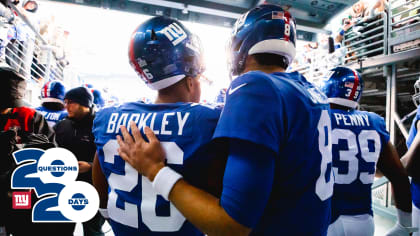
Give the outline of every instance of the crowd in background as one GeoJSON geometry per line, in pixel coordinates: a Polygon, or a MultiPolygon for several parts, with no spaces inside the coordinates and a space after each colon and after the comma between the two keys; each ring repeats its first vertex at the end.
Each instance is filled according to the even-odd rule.
{"type": "MultiPolygon", "coordinates": [[[[365,49],[358,49],[378,39],[373,39],[364,43],[360,43],[355,47],[346,47],[349,42],[343,42],[344,36],[347,32],[347,38],[355,38],[351,42],[351,45],[358,41],[360,41],[372,35],[367,34],[362,36],[361,35],[377,26],[375,25],[366,27],[369,23],[382,17],[381,13],[385,12],[387,4],[387,0],[379,0],[371,1],[361,0],[356,3],[348,10],[344,14],[341,20],[341,25],[338,29],[333,27],[332,31],[334,32],[330,39],[328,35],[322,34],[318,34],[317,41],[306,43],[303,47],[303,52],[298,54],[289,70],[294,71],[296,70],[316,79],[318,77],[323,76],[319,71],[325,71],[338,65],[355,61],[364,57],[377,55],[381,52],[372,53],[364,56],[363,53],[370,49],[369,47],[365,49]],[[357,55],[362,53],[362,57],[357,55]],[[348,51],[354,51],[349,54],[348,51]],[[334,46],[334,50],[330,49],[334,46]]],[[[372,34],[378,34],[377,30],[372,34]]]]}
{"type": "Polygon", "coordinates": [[[0,62],[6,63],[27,78],[38,80],[43,84],[44,79],[62,79],[63,68],[69,64],[66,57],[69,32],[56,24],[54,15],[46,18],[38,15],[39,4],[33,0],[26,0],[22,2],[15,0],[9,2],[5,0],[0,5],[0,62]],[[44,78],[46,75],[47,67],[51,68],[48,74],[48,78],[44,78]]]}

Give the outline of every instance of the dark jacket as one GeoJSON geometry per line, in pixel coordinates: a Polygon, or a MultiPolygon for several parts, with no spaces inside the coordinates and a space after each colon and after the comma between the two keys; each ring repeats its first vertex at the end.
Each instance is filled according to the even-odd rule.
{"type": "Polygon", "coordinates": [[[41,113],[38,112],[31,108],[25,107],[19,107],[17,108],[13,108],[6,114],[0,114],[0,175],[6,174],[6,173],[11,171],[16,165],[11,156],[12,152],[17,150],[16,144],[25,144],[32,141],[28,137],[32,134],[41,135],[45,135],[46,142],[49,142],[55,145],[55,132],[48,126],[47,122],[41,113]],[[9,132],[13,130],[14,132],[9,132]]]}
{"type": "MultiPolygon", "coordinates": [[[[94,142],[94,136],[92,132],[93,121],[94,119],[94,113],[86,115],[86,116],[80,120],[75,120],[68,118],[66,118],[58,123],[54,128],[56,133],[56,141],[59,147],[65,148],[71,151],[76,157],[78,161],[85,161],[91,164],[93,160],[96,150],[96,146],[94,142]]],[[[87,172],[79,174],[78,179],[84,181],[91,183],[92,181],[92,175],[91,170],[87,172]]]]}
{"type": "MultiPolygon", "coordinates": [[[[0,226],[6,226],[9,234],[18,235],[22,232],[31,232],[36,235],[40,232],[45,232],[45,228],[38,229],[35,225],[31,223],[31,209],[17,211],[12,209],[12,199],[8,195],[11,191],[10,185],[12,172],[16,166],[11,154],[23,147],[35,147],[40,148],[45,147],[47,148],[55,146],[55,135],[53,131],[48,125],[42,114],[31,108],[25,107],[12,108],[7,114],[0,114],[0,226]]],[[[35,194],[31,194],[32,205],[37,199],[35,194]]]]}

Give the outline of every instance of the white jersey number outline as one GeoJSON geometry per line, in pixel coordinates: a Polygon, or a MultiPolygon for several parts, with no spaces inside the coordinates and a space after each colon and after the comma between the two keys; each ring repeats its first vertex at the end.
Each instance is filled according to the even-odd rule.
{"type": "Polygon", "coordinates": [[[319,122],[317,127],[319,135],[318,139],[319,149],[322,157],[320,171],[320,175],[317,180],[316,183],[315,191],[317,195],[322,201],[326,200],[332,196],[333,192],[334,179],[333,172],[327,173],[328,168],[328,164],[332,165],[332,153],[331,130],[331,121],[328,110],[322,110],[319,122]],[[329,182],[326,181],[326,174],[330,175],[329,176],[329,182]]]}
{"type": "MultiPolygon", "coordinates": [[[[362,130],[357,138],[353,131],[346,129],[335,128],[332,133],[333,139],[333,144],[338,144],[338,140],[347,140],[348,150],[339,150],[339,160],[348,162],[348,172],[345,174],[340,174],[337,167],[333,167],[334,172],[335,176],[335,182],[338,184],[350,184],[354,182],[357,178],[359,174],[359,161],[356,155],[360,152],[362,159],[368,163],[374,163],[375,167],[380,154],[381,145],[380,137],[377,131],[373,130],[362,130]],[[374,142],[374,151],[370,151],[368,146],[369,140],[374,142]]],[[[374,180],[374,173],[370,174],[367,172],[360,172],[359,180],[364,184],[372,184],[374,180]]]]}
{"type": "MultiPolygon", "coordinates": [[[[124,209],[118,208],[116,204],[118,196],[115,190],[120,190],[130,192],[139,184],[139,174],[132,166],[125,162],[124,165],[125,174],[123,175],[111,173],[108,178],[108,182],[110,189],[108,197],[108,212],[111,219],[122,224],[135,228],[139,228],[137,205],[128,202],[124,202],[124,209]]],[[[170,203],[170,216],[156,216],[155,209],[157,198],[157,194],[153,189],[151,183],[146,177],[142,176],[141,178],[142,194],[142,199],[138,199],[141,204],[141,213],[143,222],[151,231],[158,232],[172,232],[179,231],[185,221],[185,217],[178,211],[172,203],[170,203]]],[[[161,142],[161,143],[167,154],[167,163],[183,165],[183,152],[175,142],[161,142]]],[[[118,154],[117,150],[119,146],[116,139],[111,139],[103,146],[104,160],[107,163],[113,164],[115,158],[118,154]]]]}

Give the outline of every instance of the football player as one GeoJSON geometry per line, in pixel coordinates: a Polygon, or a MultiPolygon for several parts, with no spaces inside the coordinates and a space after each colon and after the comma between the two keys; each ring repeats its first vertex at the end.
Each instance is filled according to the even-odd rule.
{"type": "Polygon", "coordinates": [[[200,84],[200,76],[204,71],[201,45],[198,38],[178,21],[165,17],[154,17],[140,25],[132,34],[129,47],[129,59],[132,66],[138,74],[151,89],[158,90],[158,95],[154,105],[141,102],[126,103],[117,107],[111,107],[100,110],[95,118],[93,131],[95,136],[97,148],[97,157],[94,162],[93,181],[101,196],[101,209],[104,216],[109,215],[110,223],[115,235],[203,235],[200,231],[185,219],[183,215],[168,200],[167,195],[156,192],[147,178],[141,176],[134,168],[119,157],[116,137],[120,132],[120,126],[126,126],[131,121],[138,127],[149,126],[162,141],[167,157],[167,165],[183,174],[191,184],[203,188],[207,186],[206,172],[210,163],[210,152],[206,150],[206,145],[210,142],[218,120],[220,116],[220,109],[198,105],[201,93],[200,84]]]}
{"type": "Polygon", "coordinates": [[[194,187],[182,179],[183,175],[164,163],[165,155],[150,127],[144,129],[149,142],[145,142],[135,126],[131,126],[135,140],[126,132],[123,132],[124,140],[120,139],[120,156],[126,160],[153,183],[153,187],[159,194],[169,194],[169,199],[187,219],[208,235],[298,235],[326,235],[330,219],[330,201],[333,191],[333,175],[331,169],[331,123],[327,98],[298,72],[290,73],[284,72],[295,56],[296,30],[295,21],[289,12],[276,5],[265,4],[252,9],[240,17],[235,24],[229,45],[231,76],[239,76],[233,80],[227,92],[226,102],[213,138],[227,144],[228,159],[224,174],[222,195],[220,199],[194,187]]]}
{"type": "MultiPolygon", "coordinates": [[[[412,214],[413,227],[420,227],[420,170],[420,136],[417,132],[420,126],[420,122],[418,122],[420,118],[420,78],[414,83],[415,93],[413,96],[413,100],[417,108],[417,113],[413,121],[409,132],[409,136],[406,142],[408,149],[407,153],[403,156],[402,161],[405,165],[406,169],[408,173],[412,178],[411,182],[412,200],[412,205],[413,209],[412,214]]],[[[415,236],[420,236],[420,232],[417,232],[412,235],[415,236]]]]}
{"type": "Polygon", "coordinates": [[[49,81],[42,87],[41,92],[41,101],[42,103],[40,107],[35,109],[40,112],[46,119],[50,127],[54,127],[58,122],[62,120],[67,116],[67,112],[64,106],[64,96],[66,92],[66,87],[62,82],[58,81],[49,81]]]}
{"type": "Polygon", "coordinates": [[[389,134],[386,130],[383,118],[374,113],[356,110],[363,91],[363,79],[357,71],[344,67],[337,67],[331,70],[330,75],[320,86],[322,91],[326,94],[331,107],[333,158],[333,169],[335,176],[334,193],[332,199],[332,223],[329,228],[328,236],[374,236],[374,225],[372,207],[371,190],[376,167],[390,180],[393,188],[397,210],[398,221],[395,226],[387,235],[408,235],[411,231],[411,211],[409,181],[395,148],[389,140],[389,134]]]}

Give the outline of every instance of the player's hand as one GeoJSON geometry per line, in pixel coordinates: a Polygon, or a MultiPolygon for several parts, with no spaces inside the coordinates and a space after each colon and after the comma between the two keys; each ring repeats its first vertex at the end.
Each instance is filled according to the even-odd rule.
{"type": "Polygon", "coordinates": [[[386,236],[410,236],[413,232],[417,232],[418,230],[418,228],[412,227],[405,227],[401,225],[398,223],[396,223],[394,227],[386,233],[386,236]]]}
{"type": "Polygon", "coordinates": [[[143,138],[135,122],[131,121],[130,126],[133,136],[130,135],[125,126],[120,127],[124,140],[119,136],[117,136],[118,143],[120,147],[118,150],[120,157],[126,161],[140,173],[145,176],[151,181],[153,182],[154,178],[161,168],[165,167],[165,152],[159,141],[152,130],[148,127],[144,127],[144,132],[149,142],[146,142],[143,138]]]}
{"type": "Polygon", "coordinates": [[[88,162],[82,161],[78,161],[79,169],[79,173],[84,173],[88,172],[91,168],[91,166],[88,162]]]}

